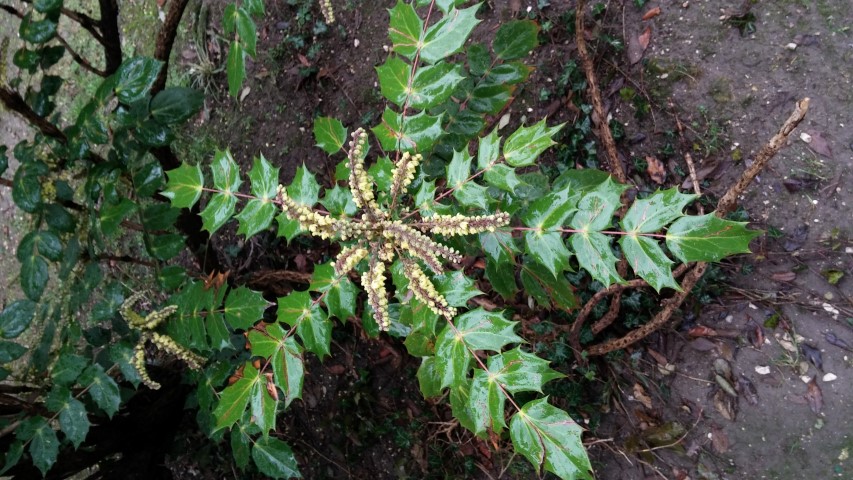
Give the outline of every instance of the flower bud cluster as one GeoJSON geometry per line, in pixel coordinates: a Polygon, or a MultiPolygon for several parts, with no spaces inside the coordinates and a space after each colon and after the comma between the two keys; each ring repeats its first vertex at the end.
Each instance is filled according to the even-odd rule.
{"type": "Polygon", "coordinates": [[[135,348],[132,360],[132,364],[140,376],[142,383],[152,390],[158,390],[162,386],[157,382],[152,380],[148,372],[146,367],[144,347],[145,341],[143,340],[138,343],[135,348]]]}
{"type": "Polygon", "coordinates": [[[442,257],[453,262],[459,263],[462,259],[462,255],[454,249],[438,243],[410,227],[398,220],[396,221],[388,221],[382,222],[383,235],[385,239],[391,242],[427,263],[435,272],[442,272],[442,265],[437,257],[442,257]]]}
{"type": "Polygon", "coordinates": [[[335,19],[334,12],[331,2],[331,0],[319,0],[320,9],[325,19],[325,22],[330,25],[335,23],[335,19]]]}
{"type": "Polygon", "coordinates": [[[161,335],[156,332],[151,332],[150,335],[146,335],[151,342],[160,349],[170,353],[174,355],[178,358],[186,362],[189,367],[197,370],[201,368],[205,361],[202,357],[196,354],[182,346],[177,344],[171,337],[161,335]]]}
{"type": "Polygon", "coordinates": [[[334,266],[335,275],[343,275],[354,269],[359,262],[367,256],[368,252],[369,251],[360,244],[342,249],[335,261],[334,266]]]}
{"type": "Polygon", "coordinates": [[[349,143],[350,148],[348,156],[348,166],[350,170],[349,182],[353,200],[357,207],[367,210],[368,215],[374,215],[380,211],[375,199],[371,182],[364,167],[364,163],[367,147],[367,133],[360,128],[352,133],[352,139],[349,143]]]}
{"type": "MultiPolygon", "coordinates": [[[[368,296],[368,302],[374,312],[374,317],[379,327],[380,331],[387,331],[390,327],[390,318],[388,310],[388,303],[387,294],[385,286],[385,264],[375,256],[372,256],[369,268],[361,277],[361,283],[368,296]]],[[[371,244],[372,249],[378,248],[377,244],[371,244]]]]}
{"type": "Polygon", "coordinates": [[[485,232],[493,232],[498,228],[507,225],[510,221],[510,215],[504,212],[500,212],[494,215],[476,216],[470,217],[458,214],[452,216],[446,215],[435,215],[431,217],[421,227],[433,233],[449,236],[467,235],[485,232]]]}
{"type": "Polygon", "coordinates": [[[397,199],[399,195],[405,194],[408,187],[414,179],[416,170],[422,159],[422,155],[418,154],[411,156],[409,152],[405,152],[397,163],[392,174],[392,184],[390,194],[391,199],[397,199]]]}
{"type": "Polygon", "coordinates": [[[445,297],[438,292],[433,284],[426,275],[416,261],[409,259],[404,259],[403,262],[405,274],[410,281],[409,286],[416,298],[426,305],[433,312],[449,320],[453,318],[457,312],[456,308],[449,306],[445,297]]]}
{"type": "Polygon", "coordinates": [[[337,232],[337,225],[338,221],[328,215],[323,215],[309,207],[298,203],[289,197],[284,187],[279,184],[277,198],[282,210],[288,218],[295,220],[299,223],[301,228],[305,229],[313,235],[326,239],[333,237],[337,232]]]}

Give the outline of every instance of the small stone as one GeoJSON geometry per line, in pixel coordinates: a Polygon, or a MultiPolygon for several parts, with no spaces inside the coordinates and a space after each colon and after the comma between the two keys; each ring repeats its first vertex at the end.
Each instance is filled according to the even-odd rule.
{"type": "Polygon", "coordinates": [[[807,375],[804,375],[800,377],[801,381],[803,381],[803,383],[808,384],[810,383],[812,379],[811,377],[807,375]]]}
{"type": "Polygon", "coordinates": [[[806,143],[810,143],[812,139],[811,135],[805,132],[801,132],[800,137],[801,140],[806,143]]]}
{"type": "Polygon", "coordinates": [[[766,375],[770,374],[770,367],[768,366],[755,366],[755,371],[760,375],[766,375]]]}
{"type": "Polygon", "coordinates": [[[822,378],[823,381],[826,382],[831,382],[836,380],[837,378],[837,376],[835,374],[831,373],[826,373],[822,378]]]}
{"type": "Polygon", "coordinates": [[[795,43],[791,42],[786,45],[785,48],[792,51],[796,49],[798,45],[795,43]]]}

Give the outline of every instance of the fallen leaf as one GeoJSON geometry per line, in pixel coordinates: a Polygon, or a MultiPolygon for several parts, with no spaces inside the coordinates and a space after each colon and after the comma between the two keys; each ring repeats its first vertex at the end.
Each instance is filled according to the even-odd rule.
{"type": "Polygon", "coordinates": [[[805,343],[800,345],[800,347],[802,352],[808,361],[815,366],[818,370],[823,371],[823,367],[822,356],[820,350],[805,343]]]}
{"type": "Polygon", "coordinates": [[[668,364],[669,363],[665,356],[650,348],[647,348],[647,353],[648,351],[649,355],[653,357],[658,364],[664,366],[668,364]]]}
{"type": "Polygon", "coordinates": [[[643,50],[647,49],[650,42],[651,34],[651,27],[647,27],[638,37],[638,41],[643,50]]]}
{"type": "Polygon", "coordinates": [[[689,346],[695,350],[700,351],[710,351],[716,348],[718,344],[706,338],[699,337],[689,342],[689,346]]]}
{"type": "Polygon", "coordinates": [[[629,61],[632,65],[638,63],[643,57],[645,51],[649,44],[651,32],[651,28],[647,27],[644,32],[637,36],[629,36],[627,52],[629,61]]]}
{"type": "Polygon", "coordinates": [[[715,452],[719,454],[726,453],[729,449],[729,440],[723,429],[715,425],[711,427],[711,434],[712,446],[715,452]]]}
{"type": "Polygon", "coordinates": [[[343,374],[346,370],[345,366],[338,364],[333,365],[329,366],[327,370],[332,374],[334,375],[338,375],[343,374]]]}
{"type": "Polygon", "coordinates": [[[724,418],[731,421],[735,421],[737,414],[737,398],[729,395],[719,388],[714,394],[713,401],[715,408],[724,418]]]}
{"type": "Polygon", "coordinates": [[[771,279],[775,281],[782,282],[790,282],[796,279],[796,273],[788,271],[790,272],[779,272],[771,274],[771,279]]]}
{"type": "Polygon", "coordinates": [[[647,163],[647,168],[646,170],[652,181],[661,186],[665,181],[666,177],[666,170],[664,165],[661,161],[654,157],[650,156],[646,156],[645,159],[647,163]]]}
{"type": "Polygon", "coordinates": [[[311,64],[307,58],[307,57],[298,52],[297,57],[301,65],[305,67],[309,67],[312,65],[311,64]]]}
{"type": "Polygon", "coordinates": [[[755,322],[755,321],[751,319],[747,324],[747,337],[753,347],[760,350],[765,342],[765,336],[763,327],[755,322]]]}
{"type": "Polygon", "coordinates": [[[757,390],[752,381],[741,373],[737,379],[736,390],[749,404],[754,406],[758,404],[759,399],[757,390]]]}
{"type": "Polygon", "coordinates": [[[653,447],[658,447],[671,445],[678,441],[687,431],[679,422],[671,421],[656,427],[649,428],[642,433],[643,438],[647,443],[653,447]]]}
{"type": "MultiPolygon", "coordinates": [[[[724,169],[723,167],[730,164],[730,162],[721,162],[715,159],[711,159],[703,162],[697,171],[696,177],[699,182],[706,179],[712,180],[718,177],[724,169]]],[[[682,184],[682,189],[687,190],[694,190],[691,176],[688,175],[684,182],[682,184]]]]}
{"type": "Polygon", "coordinates": [[[633,387],[633,398],[637,401],[641,403],[648,409],[652,409],[652,401],[644,389],[639,383],[635,383],[633,387]]]}
{"type": "Polygon", "coordinates": [[[716,336],[718,335],[717,331],[707,326],[698,325],[688,330],[688,335],[695,338],[700,337],[716,336]]]}
{"type": "Polygon", "coordinates": [[[843,278],[845,274],[843,271],[836,269],[823,270],[822,274],[826,279],[829,284],[835,285],[843,278]]]}
{"type": "Polygon", "coordinates": [[[830,331],[825,333],[825,337],[826,341],[830,344],[848,351],[853,352],[853,347],[851,347],[849,343],[844,340],[837,337],[837,335],[830,331]]]}
{"type": "Polygon", "coordinates": [[[809,226],[805,224],[796,228],[791,234],[787,235],[783,243],[783,247],[786,252],[792,252],[801,248],[805,243],[808,236],[809,226]]]}
{"type": "Polygon", "coordinates": [[[830,159],[834,159],[829,143],[826,139],[821,132],[811,130],[807,132],[811,136],[811,140],[812,141],[808,142],[809,147],[817,153],[830,159]]]}
{"type": "Polygon", "coordinates": [[[815,414],[819,414],[822,409],[823,401],[822,392],[817,382],[817,376],[814,376],[807,385],[807,392],[805,396],[810,408],[815,414]]]}
{"type": "Polygon", "coordinates": [[[660,7],[656,7],[654,8],[653,8],[648,11],[643,15],[642,20],[645,21],[649,20],[661,14],[661,9],[660,7]]]}
{"type": "Polygon", "coordinates": [[[784,179],[782,184],[789,193],[796,193],[802,190],[815,190],[820,182],[819,178],[808,175],[803,176],[794,176],[784,179]]]}

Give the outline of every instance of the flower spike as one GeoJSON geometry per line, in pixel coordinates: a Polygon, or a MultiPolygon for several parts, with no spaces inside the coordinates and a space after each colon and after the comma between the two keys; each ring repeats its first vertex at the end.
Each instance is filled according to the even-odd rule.
{"type": "Polygon", "coordinates": [[[351,134],[353,139],[349,142],[350,148],[348,156],[348,166],[350,170],[349,183],[354,202],[357,207],[367,210],[368,215],[374,216],[380,211],[375,199],[371,184],[364,167],[364,163],[367,151],[367,133],[360,128],[351,134]]]}
{"type": "Polygon", "coordinates": [[[418,154],[411,156],[409,152],[404,152],[392,172],[392,184],[390,194],[390,198],[392,199],[392,203],[397,200],[399,195],[405,194],[408,186],[414,180],[416,170],[422,159],[422,155],[418,154]]]}
{"type": "MultiPolygon", "coordinates": [[[[370,264],[368,270],[362,275],[361,282],[367,293],[368,297],[368,302],[374,312],[374,317],[379,327],[380,331],[387,331],[390,327],[390,318],[388,310],[388,302],[385,284],[386,279],[385,274],[385,264],[379,260],[377,255],[371,255],[370,264]]],[[[381,247],[375,243],[370,246],[373,251],[381,247]]]]}

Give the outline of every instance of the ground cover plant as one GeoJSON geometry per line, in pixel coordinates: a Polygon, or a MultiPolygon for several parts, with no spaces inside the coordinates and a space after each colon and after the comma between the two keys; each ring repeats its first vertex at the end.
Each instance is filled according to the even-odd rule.
{"type": "MultiPolygon", "coordinates": [[[[423,360],[416,376],[424,397],[446,397],[458,422],[479,437],[505,439],[538,470],[547,470],[563,478],[592,478],[578,423],[541,394],[545,383],[563,377],[526,345],[512,311],[518,297],[529,298],[530,310],[561,318],[580,360],[621,348],[659,327],[704,272],[704,263],[745,251],[756,232],[725,218],[739,190],[733,189],[714,214],[686,213],[698,196],[669,188],[629,202],[622,167],[609,161],[611,172],[566,167],[545,174],[537,160],[564,127],[539,120],[503,136],[494,122],[532,70],[523,60],[538,45],[539,25],[530,19],[504,22],[489,43],[468,43],[481,5],[455,1],[396,3],[389,10],[390,55],[376,70],[380,93],[388,103],[377,124],[345,126],[332,117],[314,119],[316,145],[338,161],[334,184],[324,186],[303,166],[285,188],[274,161],[259,155],[244,173],[227,148],[213,153],[209,165],[184,163],[170,150],[174,129],[198,113],[204,95],[186,87],[166,87],[166,63],[186,2],[172,0],[153,57],[125,58],[115,51],[115,3],[102,2],[99,22],[55,2],[36,2],[21,9],[3,8],[21,19],[20,35],[28,43],[14,54],[16,66],[34,75],[2,87],[3,103],[39,129],[34,140],[21,142],[12,153],[20,164],[9,186],[20,209],[32,214],[32,227],[18,248],[24,298],[8,304],[0,315],[7,361],[28,362],[4,372],[38,403],[9,414],[3,437],[8,443],[5,471],[25,468],[24,456],[45,475],[64,452],[72,452],[111,424],[104,418],[131,411],[135,398],[152,395],[147,389],[179,390],[180,377],[167,382],[146,357],[148,343],[160,348],[162,357],[188,364],[199,428],[214,441],[229,441],[235,464],[276,478],[299,477],[299,467],[288,442],[275,435],[276,420],[302,392],[306,351],[322,358],[330,354],[334,321],[358,323],[366,335],[402,337],[410,354],[423,360]],[[313,235],[328,245],[328,261],[314,265],[308,290],[275,296],[230,281],[204,242],[234,219],[238,235],[248,238],[271,230],[288,242],[313,235]],[[77,22],[104,46],[105,68],[87,67],[102,79],[90,102],[65,126],[53,115],[63,79],[49,70],[70,47],[56,35],[60,17],[77,22]],[[622,338],[595,345],[580,345],[585,316],[604,295],[644,284],[671,298],[662,315],[622,338]],[[505,301],[505,308],[473,307],[480,279],[505,301]],[[572,281],[582,271],[599,292],[582,306],[572,281]],[[176,258],[187,246],[206,277],[193,278],[176,258]],[[99,263],[104,260],[129,263],[124,278],[105,278],[99,263]],[[484,258],[481,278],[473,278],[461,265],[469,258],[484,258]],[[133,293],[137,274],[152,277],[155,291],[133,293]],[[124,241],[136,244],[139,257],[112,254],[124,241]],[[14,339],[33,331],[37,347],[30,353],[14,339]],[[694,266],[673,268],[675,261],[694,266]]],[[[230,93],[239,96],[248,58],[257,55],[257,19],[265,14],[263,1],[249,1],[225,7],[223,31],[231,37],[225,65],[230,93]]],[[[104,461],[105,452],[61,465],[65,472],[104,461]]],[[[334,4],[321,4],[327,22],[334,22],[334,4]]]]}

